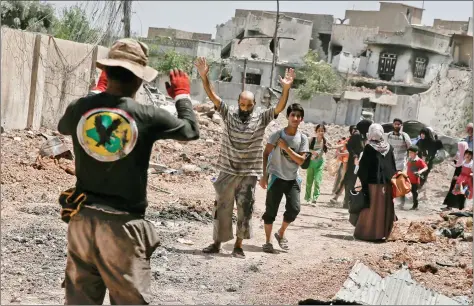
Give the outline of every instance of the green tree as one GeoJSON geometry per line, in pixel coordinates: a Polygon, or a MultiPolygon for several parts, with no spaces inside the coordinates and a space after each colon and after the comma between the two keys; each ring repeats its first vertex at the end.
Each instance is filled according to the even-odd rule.
{"type": "MultiPolygon", "coordinates": [[[[170,70],[175,68],[180,69],[190,74],[191,74],[193,67],[193,57],[183,54],[178,53],[174,50],[169,50],[169,51],[158,53],[158,56],[154,57],[151,63],[152,67],[156,69],[160,72],[167,74],[170,70]]],[[[150,50],[150,53],[155,53],[154,50],[150,50]]]]}
{"type": "Polygon", "coordinates": [[[64,8],[61,15],[55,22],[53,26],[53,32],[55,37],[61,39],[74,41],[84,43],[92,43],[97,42],[100,37],[100,32],[93,28],[88,20],[86,12],[79,5],[75,5],[71,7],[64,8]]]}
{"type": "Polygon", "coordinates": [[[342,79],[336,71],[334,71],[331,65],[323,61],[318,61],[318,57],[317,53],[313,51],[309,51],[307,55],[304,58],[304,68],[297,70],[297,78],[303,80],[304,83],[300,85],[297,91],[298,96],[303,100],[309,100],[314,94],[321,93],[327,93],[331,94],[340,92],[342,88],[342,79]]]}
{"type": "Polygon", "coordinates": [[[2,25],[16,29],[26,30],[34,32],[51,33],[52,27],[55,20],[55,8],[50,4],[43,3],[38,0],[28,1],[16,1],[2,0],[0,3],[2,25]]]}

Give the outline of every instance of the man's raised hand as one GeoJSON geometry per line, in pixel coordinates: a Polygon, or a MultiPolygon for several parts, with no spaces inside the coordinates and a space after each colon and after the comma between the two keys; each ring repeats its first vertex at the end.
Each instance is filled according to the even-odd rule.
{"type": "Polygon", "coordinates": [[[209,67],[205,58],[203,57],[198,57],[194,64],[197,69],[197,70],[201,77],[203,77],[207,75],[209,71],[209,67]]]}
{"type": "Polygon", "coordinates": [[[285,73],[285,77],[283,79],[280,75],[279,78],[279,80],[281,85],[283,89],[290,89],[293,83],[296,76],[295,72],[293,68],[288,68],[290,69],[286,69],[285,73]]]}

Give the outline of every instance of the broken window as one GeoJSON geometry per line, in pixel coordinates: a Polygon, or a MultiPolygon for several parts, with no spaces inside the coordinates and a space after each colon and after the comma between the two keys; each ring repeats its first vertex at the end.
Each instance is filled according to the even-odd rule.
{"type": "Polygon", "coordinates": [[[424,78],[426,73],[427,59],[428,58],[420,57],[416,57],[415,64],[414,77],[417,78],[424,78]]]}
{"type": "Polygon", "coordinates": [[[397,60],[397,56],[396,54],[386,53],[382,53],[380,57],[379,63],[379,67],[378,71],[379,75],[382,80],[390,81],[394,75],[397,60]]]}
{"type": "Polygon", "coordinates": [[[337,45],[332,45],[332,56],[334,57],[341,53],[343,48],[341,47],[343,46],[337,45]]]}
{"type": "Polygon", "coordinates": [[[245,84],[249,84],[260,85],[261,81],[261,75],[259,74],[250,73],[246,73],[245,82],[245,84]]]}

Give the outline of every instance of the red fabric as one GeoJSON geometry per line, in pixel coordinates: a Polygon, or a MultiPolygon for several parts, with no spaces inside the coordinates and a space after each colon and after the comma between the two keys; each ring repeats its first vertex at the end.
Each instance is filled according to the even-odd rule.
{"type": "Polygon", "coordinates": [[[188,75],[184,72],[180,70],[174,69],[175,70],[171,71],[169,76],[170,78],[170,83],[166,82],[166,89],[168,93],[169,96],[174,99],[177,95],[184,94],[190,94],[190,84],[188,75]]]}
{"type": "Polygon", "coordinates": [[[473,179],[471,175],[473,172],[471,168],[464,166],[463,166],[460,174],[456,182],[456,184],[453,190],[453,194],[457,195],[462,193],[460,189],[462,184],[462,188],[468,187],[468,191],[469,191],[466,195],[467,199],[472,199],[473,195],[473,179]]]}
{"type": "Polygon", "coordinates": [[[420,184],[421,180],[420,181],[420,177],[416,176],[415,173],[416,172],[425,168],[428,165],[422,159],[418,159],[415,161],[408,161],[407,164],[407,176],[409,177],[410,183],[415,184],[420,184]]]}
{"type": "Polygon", "coordinates": [[[100,76],[97,84],[93,89],[93,90],[97,90],[101,92],[105,92],[105,91],[107,87],[107,77],[105,71],[102,71],[101,75],[100,76]]]}

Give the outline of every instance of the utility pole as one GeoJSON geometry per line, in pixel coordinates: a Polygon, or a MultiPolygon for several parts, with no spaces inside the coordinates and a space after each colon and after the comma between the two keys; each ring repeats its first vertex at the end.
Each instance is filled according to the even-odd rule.
{"type": "Polygon", "coordinates": [[[248,58],[245,58],[244,61],[243,74],[242,87],[242,91],[246,90],[245,89],[246,79],[247,72],[247,68],[248,58]]]}
{"type": "Polygon", "coordinates": [[[124,24],[124,36],[125,38],[129,38],[131,37],[131,33],[130,28],[131,30],[130,22],[131,24],[131,16],[132,0],[123,0],[123,12],[124,16],[123,20],[124,24]]]}
{"type": "Polygon", "coordinates": [[[279,20],[279,0],[277,0],[277,10],[276,19],[275,30],[273,39],[274,45],[274,49],[272,63],[271,77],[270,84],[270,88],[273,88],[274,78],[275,67],[276,65],[279,46],[277,32],[278,34],[279,20]]]}

